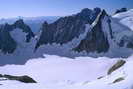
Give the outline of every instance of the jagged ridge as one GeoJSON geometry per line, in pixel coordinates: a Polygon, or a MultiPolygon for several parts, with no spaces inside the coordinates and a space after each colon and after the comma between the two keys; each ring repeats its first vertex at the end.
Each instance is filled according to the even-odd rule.
{"type": "Polygon", "coordinates": [[[87,8],[84,9],[79,13],[75,15],[64,17],[63,17],[59,19],[55,22],[51,24],[49,24],[46,22],[45,21],[42,27],[42,33],[38,42],[37,41],[36,49],[41,45],[51,43],[49,44],[55,43],[60,44],[64,44],[71,41],[72,40],[76,37],[77,37],[81,34],[85,32],[85,24],[90,24],[95,20],[97,16],[101,11],[101,9],[100,8],[96,8],[93,10],[91,10],[87,8]]]}

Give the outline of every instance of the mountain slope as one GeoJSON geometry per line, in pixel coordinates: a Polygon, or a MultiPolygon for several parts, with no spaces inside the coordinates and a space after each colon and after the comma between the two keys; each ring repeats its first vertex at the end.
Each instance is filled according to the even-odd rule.
{"type": "Polygon", "coordinates": [[[75,45],[75,47],[72,48],[70,47],[69,48],[73,49],[74,51],[83,52],[86,51],[87,53],[97,54],[97,57],[99,54],[105,56],[106,55],[113,57],[114,55],[115,57],[121,56],[121,57],[127,57],[127,54],[128,56],[131,55],[131,53],[133,52],[132,49],[133,48],[133,32],[131,31],[131,29],[120,23],[117,19],[114,18],[114,17],[108,15],[105,10],[101,11],[99,10],[100,11],[96,18],[95,18],[94,22],[93,21],[91,22],[90,18],[92,14],[91,14],[91,10],[87,9],[82,10],[81,12],[76,15],[67,17],[66,18],[62,18],[56,21],[58,21],[52,24],[47,24],[47,22],[44,23],[42,33],[37,43],[36,50],[38,47],[42,45],[46,46],[47,44],[52,44],[55,43],[55,44],[67,44],[67,43],[70,43],[74,38],[77,38],[78,39],[78,36],[81,34],[86,31],[84,31],[85,30],[85,27],[84,28],[82,28],[82,25],[85,26],[85,24],[91,24],[91,26],[88,29],[87,35],[83,39],[81,39],[81,42],[79,44],[78,43],[75,45]],[[69,24],[66,24],[64,23],[65,25],[62,24],[56,24],[56,23],[61,22],[60,20],[62,19],[63,20],[65,21],[65,19],[69,18],[68,20],[66,20],[66,22],[68,21],[69,22],[69,19],[71,20],[70,18],[77,18],[77,19],[73,19],[71,25],[74,24],[78,23],[76,21],[79,18],[79,21],[85,22],[84,24],[82,24],[80,23],[80,25],[78,24],[78,27],[81,27],[82,29],[79,28],[79,29],[76,29],[77,25],[74,25],[72,27],[69,24]],[[86,21],[90,23],[86,23],[86,21]],[[54,28],[58,28],[56,30],[54,28]],[[67,31],[67,29],[70,29],[67,31]],[[78,16],[80,16],[80,18],[78,16]],[[76,32],[75,29],[76,29],[76,32]]]}
{"type": "Polygon", "coordinates": [[[108,70],[115,64],[116,64],[118,59],[111,59],[103,57],[101,58],[80,57],[79,57],[75,59],[71,59],[63,57],[56,56],[50,55],[45,55],[45,58],[41,58],[28,61],[25,65],[8,65],[1,67],[0,68],[0,74],[7,74],[19,76],[23,75],[27,75],[30,76],[36,80],[38,82],[35,84],[26,84],[21,82],[10,80],[3,80],[0,78],[1,79],[0,84],[1,84],[0,87],[2,89],[18,89],[19,86],[19,89],[132,89],[133,84],[132,83],[133,79],[132,75],[133,71],[132,66],[133,64],[132,57],[129,58],[125,60],[126,62],[125,64],[118,69],[113,72],[109,75],[107,75],[108,70]],[[93,67],[93,71],[92,69],[93,67]]]}
{"type": "Polygon", "coordinates": [[[133,22],[133,9],[129,10],[127,12],[119,13],[113,16],[113,18],[117,19],[119,22],[133,30],[133,24],[132,26],[133,22]]]}
{"type": "Polygon", "coordinates": [[[111,18],[113,17],[107,15],[105,11],[103,10],[99,15],[92,25],[91,26],[91,31],[88,32],[86,37],[81,41],[79,45],[75,48],[73,49],[80,52],[85,50],[85,51],[89,53],[91,52],[102,53],[106,53],[108,55],[114,55],[112,54],[118,55],[123,55],[124,58],[124,55],[128,54],[128,53],[130,49],[130,55],[133,51],[132,50],[133,46],[132,44],[133,40],[132,37],[133,39],[133,34],[132,30],[118,22],[119,21],[114,18],[111,18]],[[123,53],[121,54],[121,52],[125,52],[123,53]]]}
{"type": "MultiPolygon", "coordinates": [[[[44,54],[55,55],[66,57],[73,58],[80,56],[84,56],[99,57],[103,56],[115,58],[113,57],[128,57],[132,55],[133,51],[133,34],[132,30],[128,27],[119,22],[118,18],[113,17],[108,15],[105,10],[100,11],[102,10],[100,8],[96,8],[93,10],[85,8],[81,12],[71,16],[63,17],[54,22],[49,24],[49,23],[45,21],[41,28],[40,32],[35,34],[32,32],[32,28],[23,21],[21,20],[15,21],[17,22],[13,24],[9,24],[1,25],[0,24],[1,30],[2,28],[0,38],[0,48],[1,50],[0,55],[0,59],[3,59],[0,65],[9,64],[23,64],[28,60],[30,59],[43,57],[44,54]],[[6,29],[10,30],[8,31],[4,30],[6,29]],[[28,29],[28,34],[27,32],[28,29]]],[[[123,12],[126,13],[128,12],[123,12]]],[[[123,13],[118,13],[121,14],[123,13]]]]}

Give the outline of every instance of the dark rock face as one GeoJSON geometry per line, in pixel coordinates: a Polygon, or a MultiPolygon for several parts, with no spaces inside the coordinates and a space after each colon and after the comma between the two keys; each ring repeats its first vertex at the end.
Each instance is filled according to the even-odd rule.
{"type": "Polygon", "coordinates": [[[109,18],[107,22],[109,27],[109,33],[112,40],[114,38],[112,29],[111,24],[111,20],[109,18]]]}
{"type": "Polygon", "coordinates": [[[63,17],[59,19],[55,22],[51,24],[49,24],[46,22],[45,21],[42,27],[42,33],[39,40],[38,41],[36,47],[36,49],[41,45],[50,43],[51,44],[53,43],[64,44],[70,41],[74,38],[79,36],[79,35],[85,31],[85,24],[90,23],[90,24],[96,19],[95,17],[100,13],[98,12],[102,9],[98,9],[98,8],[93,11],[87,8],[84,9],[79,13],[78,14],[66,17],[63,17]]]}
{"type": "Polygon", "coordinates": [[[85,50],[87,52],[96,52],[100,53],[103,52],[107,52],[109,48],[109,43],[107,38],[104,33],[102,29],[103,29],[102,26],[102,22],[103,18],[107,15],[105,11],[103,10],[99,15],[96,20],[95,24],[92,28],[90,32],[88,32],[86,37],[84,37],[86,38],[82,40],[79,45],[75,48],[73,49],[76,51],[80,52],[85,50]]]}
{"type": "Polygon", "coordinates": [[[0,48],[1,50],[4,54],[9,53],[13,53],[13,52],[16,48],[17,47],[17,43],[15,41],[11,36],[9,32],[10,31],[5,30],[1,29],[3,30],[0,30],[0,48]]]}
{"type": "Polygon", "coordinates": [[[17,48],[17,44],[15,40],[11,37],[10,32],[17,28],[23,29],[21,30],[26,33],[27,33],[26,37],[26,41],[24,42],[30,42],[30,40],[33,36],[34,38],[34,35],[29,26],[25,24],[24,24],[23,20],[19,19],[21,20],[16,21],[15,23],[11,25],[7,24],[3,25],[0,26],[0,49],[4,54],[9,53],[13,53],[16,48],[17,48]]]}
{"type": "Polygon", "coordinates": [[[122,9],[117,9],[115,13],[116,14],[124,12],[128,11],[127,10],[127,8],[120,8],[122,9]]]}
{"type": "Polygon", "coordinates": [[[7,78],[9,80],[15,80],[25,83],[37,83],[35,80],[30,77],[25,75],[26,76],[18,76],[6,75],[1,75],[0,77],[7,78]]]}

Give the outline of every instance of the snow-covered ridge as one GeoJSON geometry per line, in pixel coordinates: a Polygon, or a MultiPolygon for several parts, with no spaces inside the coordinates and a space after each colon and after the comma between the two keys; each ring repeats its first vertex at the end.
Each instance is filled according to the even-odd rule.
{"type": "Polygon", "coordinates": [[[128,12],[124,12],[114,15],[113,18],[115,18],[119,20],[119,22],[133,30],[133,24],[132,26],[133,22],[133,9],[130,10],[126,11],[128,12]]]}

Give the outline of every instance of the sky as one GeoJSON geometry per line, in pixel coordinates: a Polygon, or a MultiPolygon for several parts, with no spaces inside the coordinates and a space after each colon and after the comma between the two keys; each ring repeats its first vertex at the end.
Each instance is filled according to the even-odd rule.
{"type": "Polygon", "coordinates": [[[74,14],[81,11],[81,9],[85,8],[89,8],[92,9],[96,7],[99,7],[103,9],[107,10],[107,12],[111,13],[115,11],[117,9],[124,7],[126,7],[130,9],[133,8],[133,0],[0,0],[0,18],[7,18],[21,16],[25,17],[29,17],[46,16],[64,16],[74,14]]]}

